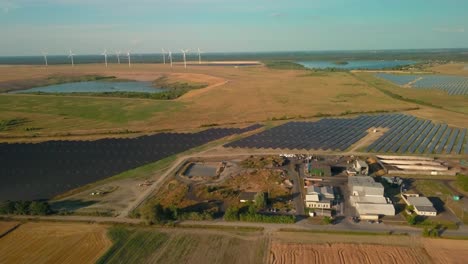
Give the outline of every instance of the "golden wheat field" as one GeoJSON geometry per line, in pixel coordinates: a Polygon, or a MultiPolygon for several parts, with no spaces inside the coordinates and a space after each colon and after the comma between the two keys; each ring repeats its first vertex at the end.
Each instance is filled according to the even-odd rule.
{"type": "Polygon", "coordinates": [[[37,264],[42,263],[94,263],[111,245],[111,241],[107,238],[106,233],[107,228],[105,226],[85,224],[65,223],[27,223],[22,225],[12,232],[0,239],[0,263],[33,263],[37,264]]]}

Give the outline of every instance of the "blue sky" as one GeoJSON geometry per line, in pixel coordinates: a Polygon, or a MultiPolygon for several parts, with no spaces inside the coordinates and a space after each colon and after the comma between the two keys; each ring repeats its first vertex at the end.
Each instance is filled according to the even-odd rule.
{"type": "Polygon", "coordinates": [[[0,55],[37,55],[43,50],[51,54],[65,54],[70,48],[77,54],[92,54],[101,53],[103,49],[146,53],[159,51],[163,48],[175,50],[199,47],[206,52],[322,50],[392,49],[423,48],[468,48],[468,1],[461,0],[239,0],[72,0],[0,0],[0,55]]]}

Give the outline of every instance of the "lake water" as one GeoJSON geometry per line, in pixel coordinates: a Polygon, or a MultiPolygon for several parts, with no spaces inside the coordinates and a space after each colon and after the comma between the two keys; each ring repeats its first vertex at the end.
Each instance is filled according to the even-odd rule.
{"type": "Polygon", "coordinates": [[[154,88],[151,82],[125,82],[103,81],[91,81],[87,82],[83,82],[67,83],[47,86],[31,88],[26,90],[14,91],[9,93],[33,93],[37,92],[50,93],[91,93],[114,92],[129,92],[152,93],[157,93],[161,92],[166,91],[166,89],[154,88]]]}
{"type": "Polygon", "coordinates": [[[415,64],[415,61],[405,60],[358,60],[354,61],[348,61],[348,64],[342,65],[344,64],[337,64],[332,61],[298,61],[298,63],[308,68],[315,69],[319,69],[334,68],[350,70],[361,69],[369,69],[376,70],[381,69],[392,68],[398,66],[408,65],[415,64]]]}

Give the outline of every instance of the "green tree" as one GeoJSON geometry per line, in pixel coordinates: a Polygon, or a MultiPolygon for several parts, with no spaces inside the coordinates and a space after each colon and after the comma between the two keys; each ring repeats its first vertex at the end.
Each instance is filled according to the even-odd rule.
{"type": "Polygon", "coordinates": [[[33,201],[29,206],[29,214],[34,215],[46,215],[50,213],[50,207],[48,203],[46,202],[39,202],[33,201]]]}
{"type": "Polygon", "coordinates": [[[160,223],[163,221],[164,217],[164,209],[160,203],[156,203],[158,204],[148,204],[143,207],[141,213],[142,218],[146,221],[147,224],[151,224],[160,223]]]}
{"type": "Polygon", "coordinates": [[[251,203],[248,208],[248,214],[251,215],[256,215],[257,213],[256,207],[254,203],[251,203]]]}
{"type": "Polygon", "coordinates": [[[228,221],[235,221],[239,220],[239,208],[234,206],[231,206],[227,208],[225,213],[224,215],[224,219],[228,221]]]}
{"type": "Polygon", "coordinates": [[[408,224],[413,225],[417,224],[417,215],[413,214],[411,216],[410,214],[407,218],[407,220],[408,224]]]}
{"type": "Polygon", "coordinates": [[[333,221],[331,217],[327,216],[326,215],[323,219],[323,223],[326,224],[331,224],[333,221]]]}
{"type": "Polygon", "coordinates": [[[15,208],[14,213],[20,215],[25,215],[29,214],[29,208],[30,202],[28,201],[16,201],[14,207],[15,208]]]}
{"type": "Polygon", "coordinates": [[[430,229],[429,231],[428,227],[424,227],[423,232],[422,233],[423,237],[429,237],[430,235],[430,229]]]}
{"type": "Polygon", "coordinates": [[[15,211],[15,203],[11,201],[6,201],[1,203],[0,204],[0,214],[13,214],[15,211]]]}
{"type": "Polygon", "coordinates": [[[263,209],[266,207],[266,202],[265,193],[263,192],[259,192],[254,196],[255,205],[258,210],[263,209]]]}

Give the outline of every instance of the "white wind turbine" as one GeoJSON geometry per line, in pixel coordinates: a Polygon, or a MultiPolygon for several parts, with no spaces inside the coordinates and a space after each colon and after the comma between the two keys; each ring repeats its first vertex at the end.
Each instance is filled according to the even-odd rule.
{"type": "Polygon", "coordinates": [[[130,68],[131,66],[131,56],[130,51],[127,51],[128,65],[130,68]]]}
{"type": "Polygon", "coordinates": [[[165,56],[166,52],[164,48],[162,48],[163,62],[163,64],[166,64],[166,57],[165,56]]]}
{"type": "Polygon", "coordinates": [[[201,64],[201,56],[202,50],[201,52],[200,48],[197,49],[198,51],[199,64],[201,64]]]}
{"type": "Polygon", "coordinates": [[[74,65],[74,58],[75,54],[73,54],[72,50],[69,50],[69,56],[68,56],[71,60],[72,68],[74,65]]]}
{"type": "Polygon", "coordinates": [[[120,63],[120,57],[121,51],[115,51],[115,52],[117,59],[119,65],[120,63]]]}
{"type": "Polygon", "coordinates": [[[42,52],[43,58],[44,58],[45,66],[47,67],[48,66],[47,53],[46,52],[42,52]]]}
{"type": "Polygon", "coordinates": [[[101,55],[105,56],[104,57],[106,69],[108,67],[107,58],[107,49],[105,49],[103,53],[101,55]]]}
{"type": "Polygon", "coordinates": [[[186,59],[186,53],[189,52],[189,49],[183,50],[185,49],[181,49],[182,55],[183,53],[184,66],[185,70],[187,68],[186,59]]]}
{"type": "Polygon", "coordinates": [[[173,67],[172,58],[172,53],[169,49],[168,53],[168,57],[170,60],[171,69],[173,67]]]}

